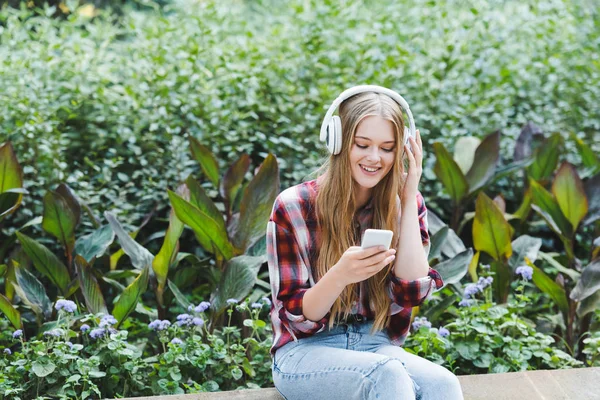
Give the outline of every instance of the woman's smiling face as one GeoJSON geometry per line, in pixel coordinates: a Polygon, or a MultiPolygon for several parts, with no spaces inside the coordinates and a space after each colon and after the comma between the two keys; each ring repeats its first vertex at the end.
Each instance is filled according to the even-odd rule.
{"type": "Polygon", "coordinates": [[[392,122],[379,116],[367,116],[358,124],[350,152],[350,160],[352,176],[354,180],[358,185],[359,189],[369,191],[381,181],[393,167],[396,155],[397,148],[395,138],[395,128],[392,122]]]}

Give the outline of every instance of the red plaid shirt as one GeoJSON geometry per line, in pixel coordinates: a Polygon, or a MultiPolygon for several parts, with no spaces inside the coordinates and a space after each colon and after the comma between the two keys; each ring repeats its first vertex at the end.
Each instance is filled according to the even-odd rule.
{"type": "MultiPolygon", "coordinates": [[[[310,336],[327,328],[329,313],[319,321],[311,321],[304,317],[302,307],[304,293],[315,284],[312,268],[316,263],[319,246],[316,242],[318,236],[316,216],[314,210],[317,191],[316,179],[292,187],[282,192],[276,199],[267,229],[267,252],[272,298],[271,317],[274,338],[271,353],[292,340],[310,336]]],[[[412,307],[420,305],[432,291],[443,287],[443,282],[438,272],[430,268],[428,276],[414,281],[401,280],[390,273],[388,293],[392,301],[390,309],[390,321],[387,331],[394,344],[401,345],[408,334],[412,307]]],[[[374,315],[369,306],[366,291],[360,283],[359,288],[359,298],[353,303],[352,314],[359,314],[369,319],[373,319],[374,315]]],[[[427,253],[429,250],[429,236],[427,228],[427,212],[422,195],[419,193],[417,198],[421,237],[427,253]]],[[[361,235],[372,223],[371,205],[368,204],[357,211],[357,227],[361,235]]]]}

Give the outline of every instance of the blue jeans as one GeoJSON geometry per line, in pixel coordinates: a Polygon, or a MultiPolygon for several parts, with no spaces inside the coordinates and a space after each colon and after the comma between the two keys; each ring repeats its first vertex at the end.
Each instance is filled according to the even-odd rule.
{"type": "Polygon", "coordinates": [[[309,337],[290,342],[277,350],[273,359],[273,380],[276,388],[284,398],[289,400],[320,399],[328,400],[337,399],[384,399],[421,400],[463,399],[462,391],[457,377],[446,369],[425,359],[409,353],[400,347],[392,344],[385,330],[370,334],[372,322],[340,324],[333,328],[309,337]]]}

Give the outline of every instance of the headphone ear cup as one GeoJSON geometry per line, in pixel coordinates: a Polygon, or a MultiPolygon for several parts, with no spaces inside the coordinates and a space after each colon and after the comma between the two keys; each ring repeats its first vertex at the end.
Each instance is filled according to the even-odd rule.
{"type": "Polygon", "coordinates": [[[326,137],[326,141],[325,139],[327,149],[331,155],[332,153],[333,155],[335,148],[335,126],[333,120],[330,120],[330,121],[327,126],[326,131],[327,132],[326,137]]]}
{"type": "Polygon", "coordinates": [[[341,119],[337,116],[333,116],[330,126],[332,126],[333,130],[333,139],[332,154],[336,155],[341,152],[342,144],[342,130],[341,119]]]}

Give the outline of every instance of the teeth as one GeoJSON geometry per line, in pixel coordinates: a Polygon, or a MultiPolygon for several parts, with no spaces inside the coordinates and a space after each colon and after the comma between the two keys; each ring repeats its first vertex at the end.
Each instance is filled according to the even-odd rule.
{"type": "Polygon", "coordinates": [[[375,172],[380,168],[369,168],[361,165],[362,168],[368,172],[375,172]]]}

